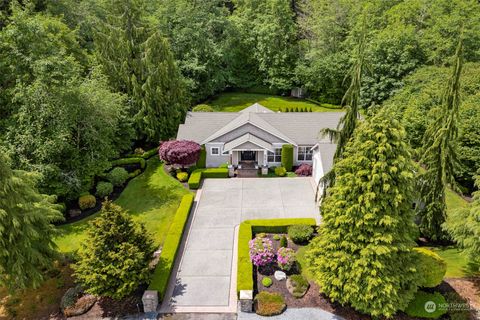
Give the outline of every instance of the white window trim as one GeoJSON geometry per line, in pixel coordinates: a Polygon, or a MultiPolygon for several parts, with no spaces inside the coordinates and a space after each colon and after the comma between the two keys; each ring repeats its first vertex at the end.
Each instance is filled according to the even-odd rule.
{"type": "Polygon", "coordinates": [[[215,156],[221,156],[221,147],[210,147],[210,155],[215,156]],[[216,154],[213,153],[213,149],[217,149],[218,151],[218,153],[216,154]]]}
{"type": "Polygon", "coordinates": [[[297,162],[312,162],[313,160],[313,147],[309,145],[301,145],[303,146],[298,146],[297,151],[297,162]],[[300,153],[300,148],[305,148],[304,154],[304,158],[303,159],[299,159],[300,153]],[[311,154],[312,159],[310,160],[306,159],[306,155],[308,154],[311,154]]]}

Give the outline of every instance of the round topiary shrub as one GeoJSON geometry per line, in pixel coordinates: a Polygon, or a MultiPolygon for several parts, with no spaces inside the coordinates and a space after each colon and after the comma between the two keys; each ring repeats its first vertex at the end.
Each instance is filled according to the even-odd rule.
{"type": "Polygon", "coordinates": [[[120,186],[124,184],[128,178],[129,177],[128,173],[125,169],[120,167],[117,167],[113,169],[113,170],[109,172],[108,177],[109,181],[115,186],[120,186]]]}
{"type": "Polygon", "coordinates": [[[435,287],[441,283],[446,272],[447,267],[446,263],[439,255],[432,251],[428,249],[419,247],[420,248],[413,248],[418,256],[418,271],[420,275],[420,281],[419,286],[431,288],[435,287]]]}
{"type": "Polygon", "coordinates": [[[405,313],[411,317],[420,318],[437,319],[446,313],[447,311],[445,307],[446,305],[446,300],[440,293],[436,292],[432,293],[427,293],[423,291],[418,291],[415,295],[414,299],[411,301],[405,310],[405,313]]]}
{"type": "Polygon", "coordinates": [[[285,176],[287,172],[285,168],[283,167],[276,167],[275,170],[275,175],[280,177],[284,177],[285,176]]]}
{"type": "Polygon", "coordinates": [[[293,242],[297,244],[303,244],[307,242],[312,238],[314,231],[314,230],[311,226],[307,225],[293,225],[289,227],[288,228],[288,235],[293,242]]]}
{"type": "Polygon", "coordinates": [[[268,288],[269,287],[273,284],[273,283],[272,279],[268,277],[264,277],[262,280],[262,284],[263,286],[268,288]]]}
{"type": "Polygon", "coordinates": [[[293,164],[294,146],[290,144],[286,144],[282,146],[281,155],[281,161],[283,168],[284,166],[287,171],[292,171],[293,164]]]}
{"type": "Polygon", "coordinates": [[[204,104],[200,104],[194,107],[193,107],[192,111],[195,112],[214,112],[214,110],[211,106],[204,104]]]}
{"type": "Polygon", "coordinates": [[[113,185],[111,184],[113,183],[101,181],[103,182],[99,182],[96,187],[96,195],[101,198],[103,198],[109,196],[113,191],[113,185]]]}
{"type": "Polygon", "coordinates": [[[186,172],[179,172],[176,174],[176,178],[181,182],[186,182],[188,179],[188,173],[186,172]]]}
{"type": "Polygon", "coordinates": [[[285,310],[286,306],[284,297],[278,293],[273,293],[262,291],[256,295],[255,299],[256,309],[256,314],[263,316],[271,316],[280,314],[285,310]]]}
{"type": "Polygon", "coordinates": [[[96,203],[96,198],[92,195],[88,194],[80,197],[79,196],[78,203],[79,207],[82,211],[83,210],[89,209],[95,207],[96,203]]]}

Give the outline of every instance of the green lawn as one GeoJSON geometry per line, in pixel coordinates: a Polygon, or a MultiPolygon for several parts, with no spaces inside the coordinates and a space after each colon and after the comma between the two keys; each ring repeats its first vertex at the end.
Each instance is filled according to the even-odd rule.
{"type": "Polygon", "coordinates": [[[447,188],[446,193],[446,201],[447,211],[453,210],[459,208],[466,207],[469,203],[463,198],[455,192],[449,188],[447,188]]]}
{"type": "Polygon", "coordinates": [[[468,258],[462,251],[457,248],[453,247],[430,247],[430,249],[435,252],[445,260],[447,264],[446,278],[457,278],[473,276],[478,276],[478,266],[474,266],[470,264],[468,258]]]}
{"type": "Polygon", "coordinates": [[[319,112],[334,111],[342,111],[329,104],[323,104],[320,106],[311,102],[301,99],[263,94],[247,93],[229,92],[220,94],[211,100],[204,103],[213,107],[216,111],[231,112],[237,112],[257,102],[262,105],[274,111],[279,111],[288,107],[291,108],[312,108],[312,111],[319,112]]]}
{"type": "Polygon", "coordinates": [[[307,246],[303,246],[299,247],[296,253],[296,258],[301,270],[301,273],[307,280],[312,281],[314,280],[313,273],[312,275],[311,271],[306,268],[305,253],[307,251],[308,245],[307,246]]]}
{"type": "MultiPolygon", "coordinates": [[[[167,233],[174,215],[183,195],[189,192],[176,180],[167,174],[166,174],[158,158],[148,159],[146,171],[142,174],[130,181],[128,185],[121,195],[115,202],[121,206],[129,212],[135,221],[141,222],[145,223],[148,232],[152,234],[156,245],[161,245],[167,233]]],[[[88,221],[94,218],[98,213],[78,222],[59,227],[61,231],[62,235],[55,240],[61,252],[70,252],[79,248],[81,243],[86,238],[85,232],[88,225],[88,221]]]]}

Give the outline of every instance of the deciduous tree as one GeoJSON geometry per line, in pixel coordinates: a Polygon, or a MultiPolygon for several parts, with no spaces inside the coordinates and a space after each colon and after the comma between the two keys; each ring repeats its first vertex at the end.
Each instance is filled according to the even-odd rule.
{"type": "Polygon", "coordinates": [[[200,157],[201,148],[199,144],[193,141],[183,140],[174,140],[170,141],[166,141],[162,143],[159,148],[159,153],[160,159],[164,161],[169,164],[184,166],[190,165],[196,163],[200,157]]]}

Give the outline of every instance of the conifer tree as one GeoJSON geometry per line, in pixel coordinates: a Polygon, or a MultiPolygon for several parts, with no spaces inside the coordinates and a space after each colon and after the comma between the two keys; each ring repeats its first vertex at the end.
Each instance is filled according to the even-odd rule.
{"type": "Polygon", "coordinates": [[[55,258],[57,258],[56,247],[53,238],[58,232],[52,223],[64,219],[54,202],[55,197],[40,194],[35,186],[39,178],[38,174],[19,170],[12,170],[9,165],[10,161],[5,152],[0,149],[0,274],[0,285],[13,289],[39,286],[43,278],[43,271],[50,268],[55,258]]]}
{"type": "MultiPolygon", "coordinates": [[[[470,261],[474,264],[479,265],[480,263],[480,190],[475,191],[473,194],[473,202],[467,207],[454,210],[448,215],[444,227],[449,233],[453,240],[462,247],[469,256],[470,261]]],[[[476,178],[476,186],[480,189],[480,174],[476,178]]]]}
{"type": "Polygon", "coordinates": [[[140,109],[136,115],[136,119],[142,133],[145,134],[149,141],[158,141],[167,139],[175,135],[178,125],[181,121],[187,110],[188,105],[185,96],[184,84],[179,71],[175,63],[174,58],[167,40],[161,36],[160,32],[155,32],[144,44],[144,54],[141,61],[141,89],[138,85],[135,96],[140,103],[140,109]]]}
{"type": "Polygon", "coordinates": [[[91,221],[87,233],[87,238],[82,248],[79,252],[79,261],[74,267],[75,275],[86,291],[94,295],[110,297],[114,299],[120,299],[131,293],[140,285],[147,282],[150,274],[149,265],[154,248],[153,243],[143,224],[139,225],[133,221],[121,207],[107,200],[103,205],[99,217],[91,221]]]}
{"type": "Polygon", "coordinates": [[[456,50],[452,74],[450,78],[440,106],[432,110],[432,114],[434,119],[427,128],[424,135],[422,148],[423,154],[420,162],[426,167],[426,171],[419,176],[421,199],[424,205],[419,207],[418,213],[420,220],[420,228],[423,235],[432,240],[436,241],[446,239],[447,235],[442,228],[442,224],[446,221],[446,216],[445,188],[449,185],[456,189],[457,185],[454,176],[455,169],[458,165],[458,160],[456,156],[456,142],[458,135],[458,118],[460,103],[460,80],[463,63],[462,50],[463,52],[463,42],[461,36],[456,50]]]}
{"type": "Polygon", "coordinates": [[[378,114],[360,124],[356,130],[353,139],[348,142],[342,157],[334,165],[336,180],[323,202],[321,211],[323,218],[318,237],[313,240],[306,254],[308,267],[312,272],[323,293],[333,300],[350,305],[358,311],[370,314],[375,317],[390,316],[405,308],[417,289],[417,278],[415,268],[415,259],[412,249],[415,245],[416,227],[414,223],[414,213],[411,208],[414,180],[413,165],[406,139],[405,131],[398,121],[381,110],[378,114]]]}

